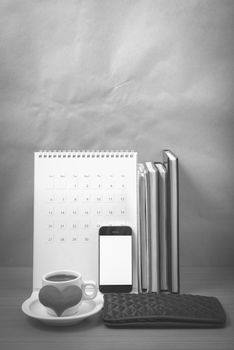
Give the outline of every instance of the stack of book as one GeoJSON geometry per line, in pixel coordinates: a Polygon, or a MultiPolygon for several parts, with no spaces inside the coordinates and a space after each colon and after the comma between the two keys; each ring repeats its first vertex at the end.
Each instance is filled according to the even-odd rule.
{"type": "Polygon", "coordinates": [[[138,206],[139,210],[138,221],[139,232],[138,237],[138,277],[139,285],[138,287],[140,292],[158,292],[165,291],[173,293],[179,293],[179,204],[178,173],[178,158],[169,150],[163,150],[163,162],[147,162],[138,164],[138,182],[139,186],[138,197],[138,206]]]}

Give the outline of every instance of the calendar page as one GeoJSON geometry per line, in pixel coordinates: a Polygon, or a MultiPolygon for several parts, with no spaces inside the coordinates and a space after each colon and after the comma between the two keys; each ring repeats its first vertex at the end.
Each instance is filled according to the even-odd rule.
{"type": "Polygon", "coordinates": [[[36,152],[34,160],[35,165],[34,180],[34,228],[33,289],[41,288],[41,276],[50,271],[60,269],[71,269],[80,272],[84,280],[93,280],[98,284],[98,235],[100,227],[106,225],[127,225],[131,227],[133,232],[133,290],[137,290],[137,255],[136,244],[137,236],[137,154],[133,152],[74,152],[62,152],[36,152]]]}

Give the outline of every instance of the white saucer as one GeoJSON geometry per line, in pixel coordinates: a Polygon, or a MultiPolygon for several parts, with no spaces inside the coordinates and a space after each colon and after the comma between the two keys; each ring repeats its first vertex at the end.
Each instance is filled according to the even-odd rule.
{"type": "Polygon", "coordinates": [[[23,302],[22,307],[22,311],[28,316],[34,319],[36,319],[46,324],[51,325],[62,326],[71,325],[80,322],[86,318],[91,316],[97,313],[102,309],[103,305],[103,296],[100,292],[94,300],[86,301],[82,301],[77,314],[62,317],[52,316],[48,314],[46,308],[39,302],[38,295],[38,291],[34,291],[28,299],[23,302]]]}

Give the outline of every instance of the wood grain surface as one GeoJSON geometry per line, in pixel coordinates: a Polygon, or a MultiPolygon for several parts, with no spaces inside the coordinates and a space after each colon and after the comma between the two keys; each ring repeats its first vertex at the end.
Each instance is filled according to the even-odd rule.
{"type": "Polygon", "coordinates": [[[145,350],[152,349],[181,349],[205,349],[234,350],[234,329],[233,325],[234,307],[234,268],[190,268],[182,268],[181,279],[181,293],[190,293],[217,297],[222,303],[227,314],[227,324],[225,328],[219,329],[107,329],[102,322],[101,313],[74,326],[68,327],[49,327],[28,318],[21,312],[21,303],[30,296],[32,285],[32,268],[0,268],[0,350],[7,350],[15,349],[46,350],[73,349],[102,350],[141,349],[145,350]]]}

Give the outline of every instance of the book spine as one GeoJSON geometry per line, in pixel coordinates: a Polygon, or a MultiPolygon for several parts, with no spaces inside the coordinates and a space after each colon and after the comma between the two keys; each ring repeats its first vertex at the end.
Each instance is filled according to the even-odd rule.
{"type": "Polygon", "coordinates": [[[155,165],[159,171],[159,225],[160,247],[160,291],[168,291],[168,244],[167,221],[167,172],[165,167],[160,163],[155,163],[155,165]]]}
{"type": "Polygon", "coordinates": [[[144,291],[148,291],[149,280],[149,276],[148,255],[148,237],[147,218],[147,207],[146,200],[147,202],[146,193],[147,190],[146,175],[144,170],[143,179],[143,186],[142,190],[143,206],[142,225],[143,229],[142,242],[142,269],[143,273],[142,280],[142,287],[144,291]]]}
{"type": "Polygon", "coordinates": [[[159,292],[160,290],[160,248],[159,243],[160,245],[159,230],[159,178],[157,169],[155,169],[155,173],[153,175],[152,173],[153,179],[155,183],[155,189],[154,193],[151,192],[152,197],[151,204],[151,211],[153,207],[155,212],[154,211],[153,218],[151,215],[151,226],[152,224],[151,237],[152,243],[151,247],[152,251],[151,250],[152,268],[152,292],[159,292]]]}
{"type": "Polygon", "coordinates": [[[167,151],[163,151],[163,159],[168,172],[167,186],[168,196],[168,223],[169,247],[169,264],[168,268],[169,274],[169,290],[173,293],[179,293],[180,289],[179,263],[179,201],[178,166],[178,158],[173,155],[170,151],[166,150],[167,151]]]}
{"type": "Polygon", "coordinates": [[[137,189],[138,187],[137,196],[138,207],[137,220],[137,233],[138,231],[137,238],[137,265],[138,285],[138,292],[142,293],[142,278],[143,274],[142,267],[142,256],[141,249],[142,243],[141,245],[142,229],[142,219],[141,200],[141,196],[142,178],[141,173],[140,164],[138,164],[137,171],[137,189]]]}
{"type": "Polygon", "coordinates": [[[148,287],[147,280],[147,273],[148,275],[147,268],[147,239],[146,216],[146,184],[145,173],[143,164],[139,164],[139,196],[138,194],[139,199],[138,204],[139,202],[139,230],[138,234],[139,240],[139,253],[140,259],[139,270],[139,275],[141,279],[141,290],[142,292],[146,291],[148,287]]]}
{"type": "Polygon", "coordinates": [[[145,187],[146,203],[145,207],[146,213],[146,241],[147,249],[146,253],[147,271],[147,292],[152,292],[152,277],[151,279],[152,271],[151,252],[151,224],[150,226],[151,220],[151,216],[150,207],[151,209],[150,202],[150,188],[149,173],[146,167],[145,182],[145,187]]]}

